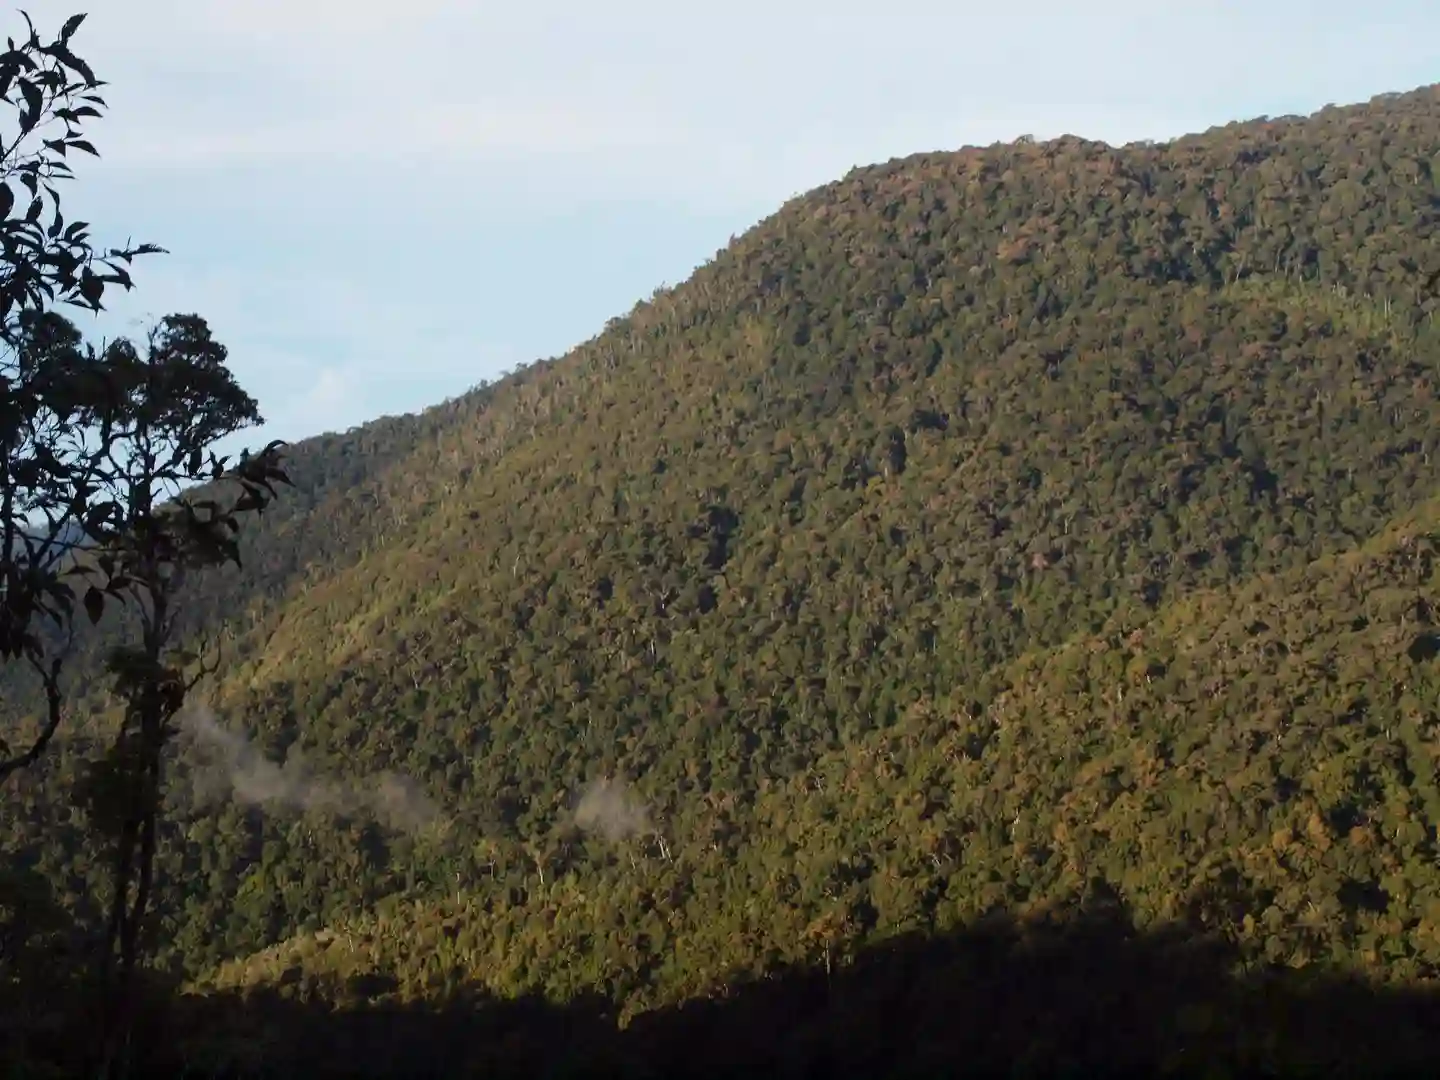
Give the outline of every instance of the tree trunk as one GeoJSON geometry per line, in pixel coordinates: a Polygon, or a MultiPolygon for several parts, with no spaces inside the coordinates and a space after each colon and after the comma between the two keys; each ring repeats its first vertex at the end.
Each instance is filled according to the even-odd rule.
{"type": "Polygon", "coordinates": [[[135,976],[143,950],[143,929],[153,885],[166,724],[174,714],[163,662],[168,626],[165,581],[149,582],[151,606],[144,633],[145,678],[131,688],[119,758],[125,788],[124,815],[117,846],[113,896],[101,969],[102,1016],[100,1078],[117,1080],[128,1073],[128,1042],[134,1018],[135,976]],[[138,745],[133,758],[128,760],[122,748],[128,736],[138,745]]]}

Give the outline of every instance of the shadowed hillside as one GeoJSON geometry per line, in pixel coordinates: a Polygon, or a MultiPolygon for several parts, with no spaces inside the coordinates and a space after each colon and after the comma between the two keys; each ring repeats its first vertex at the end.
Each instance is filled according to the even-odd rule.
{"type": "MultiPolygon", "coordinates": [[[[1232,125],[1163,145],[1115,148],[1074,138],[918,156],[862,170],[786,204],[676,289],[659,293],[573,352],[425,414],[301,445],[293,471],[301,493],[247,542],[245,570],[203,581],[191,626],[223,644],[226,657],[174,772],[154,939],[161,968],[223,995],[236,986],[297,985],[319,1001],[380,970],[406,1001],[429,1002],[470,987],[497,998],[603,999],[618,1018],[657,1016],[735,982],[886,951],[918,934],[947,935],[988,913],[1049,911],[1097,876],[1112,883],[1147,929],[1189,919],[1234,943],[1240,969],[1350,970],[1394,988],[1435,977],[1440,958],[1436,684],[1437,510],[1440,92],[1430,88],[1311,116],[1232,125]]],[[[97,848],[67,792],[88,740],[79,736],[5,794],[6,845],[83,931],[93,920],[97,848]]]]}
{"type": "Polygon", "coordinates": [[[1140,931],[1115,892],[1098,880],[1056,913],[1017,922],[1001,915],[940,938],[914,934],[869,948],[833,968],[781,968],[761,980],[737,982],[718,997],[642,1015],[620,1029],[607,1002],[591,997],[557,1006],[539,998],[498,1000],[482,989],[459,987],[444,999],[406,1003],[393,997],[394,981],[379,973],[349,982],[335,1004],[310,997],[297,986],[158,1002],[150,1022],[164,1025],[153,1056],[136,1064],[147,1074],[218,1077],[693,1076],[875,1077],[1120,1075],[1187,1076],[1421,1075],[1440,1053],[1440,998],[1430,991],[1377,988],[1353,977],[1320,973],[1235,973],[1236,953],[1226,941],[1181,923],[1140,931]]]}

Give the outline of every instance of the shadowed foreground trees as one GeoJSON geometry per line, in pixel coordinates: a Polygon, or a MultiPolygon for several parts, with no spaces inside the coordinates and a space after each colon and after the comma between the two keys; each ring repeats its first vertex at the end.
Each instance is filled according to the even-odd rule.
{"type": "MultiPolygon", "coordinates": [[[[89,223],[65,219],[56,186],[73,178],[71,153],[99,154],[82,130],[106,108],[95,73],[71,48],[84,14],[67,19],[56,37],[46,42],[25,15],[27,34],[0,51],[0,105],[14,108],[13,129],[0,124],[0,666],[8,680],[0,702],[13,707],[19,674],[37,676],[44,702],[0,725],[0,781],[32,770],[53,804],[47,827],[70,818],[73,801],[111,848],[106,943],[96,971],[102,988],[100,1072],[109,1076],[127,1041],[131,976],[143,959],[163,796],[162,757],[176,715],[205,667],[174,641],[186,574],[241,560],[235,537],[241,517],[262,511],[275,493],[271,481],[288,482],[278,466],[278,442],[232,465],[213,450],[221,439],[262,422],[255,402],[233,381],[224,349],[197,315],[170,315],[153,330],[143,351],[124,338],[96,349],[57,309],[67,306],[101,312],[107,287],[132,288],[128,265],[139,255],[161,252],[152,244],[104,249],[91,242],[89,223]],[[91,625],[122,603],[120,638],[105,654],[104,675],[124,713],[103,757],[84,762],[78,797],[41,767],[56,744],[81,730],[108,738],[98,709],[73,708],[61,683],[83,612],[91,625]]],[[[29,1006],[31,988],[54,972],[18,963],[23,938],[45,940],[55,927],[51,886],[31,872],[33,859],[10,858],[0,881],[5,989],[29,1006]]]]}
{"type": "Polygon", "coordinates": [[[1440,996],[1432,987],[1382,990],[1340,973],[1249,970],[1227,943],[1183,923],[1140,930],[1124,902],[1099,881],[1060,914],[1019,921],[1002,914],[940,939],[912,934],[866,950],[827,976],[823,969],[784,968],[767,979],[734,985],[724,997],[643,1015],[619,1031],[606,1002],[595,999],[556,1005],[534,998],[501,1002],[461,987],[444,1003],[399,1003],[384,972],[352,979],[337,1002],[316,1001],[299,983],[251,993],[169,998],[157,989],[147,1018],[150,1059],[136,1064],[142,1075],[243,1076],[779,1076],[1101,1075],[1409,1075],[1440,1058],[1440,996]]]}

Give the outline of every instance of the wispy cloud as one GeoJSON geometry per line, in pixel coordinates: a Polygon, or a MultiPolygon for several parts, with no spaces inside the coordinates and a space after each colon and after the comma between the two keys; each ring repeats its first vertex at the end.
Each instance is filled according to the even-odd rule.
{"type": "Polygon", "coordinates": [[[438,806],[406,775],[390,772],[342,778],[319,773],[307,767],[300,754],[292,753],[284,762],[271,760],[242,734],[221,725],[211,711],[202,706],[188,709],[181,715],[181,727],[196,752],[201,767],[193,772],[194,793],[200,802],[228,796],[241,804],[331,817],[371,819],[398,831],[414,833],[443,822],[438,806]]]}
{"type": "Polygon", "coordinates": [[[429,160],[484,161],[583,156],[665,147],[676,142],[663,119],[587,108],[584,103],[460,103],[436,102],[375,112],[362,110],[316,112],[304,120],[286,119],[269,124],[239,123],[228,129],[177,133],[170,129],[129,128],[110,148],[109,159],[124,167],[153,169],[195,166],[213,168],[268,161],[279,167],[296,158],[319,158],[373,167],[415,156],[429,160]]]}
{"type": "Polygon", "coordinates": [[[597,833],[612,842],[618,842],[654,830],[645,804],[622,780],[602,776],[589,784],[581,794],[575,809],[575,820],[578,827],[586,832],[597,833]]]}
{"type": "Polygon", "coordinates": [[[467,388],[527,358],[503,344],[486,343],[454,314],[410,295],[369,296],[364,278],[344,277],[337,266],[329,277],[277,272],[272,277],[240,268],[206,267],[172,257],[151,261],[139,273],[141,285],[134,294],[118,296],[104,318],[80,323],[97,336],[139,336],[159,315],[174,311],[199,311],[230,350],[231,362],[247,389],[256,396],[267,424],[261,431],[243,433],[232,441],[239,447],[270,438],[298,439],[307,435],[350,428],[378,416],[419,410],[446,395],[436,391],[461,379],[467,388]]]}

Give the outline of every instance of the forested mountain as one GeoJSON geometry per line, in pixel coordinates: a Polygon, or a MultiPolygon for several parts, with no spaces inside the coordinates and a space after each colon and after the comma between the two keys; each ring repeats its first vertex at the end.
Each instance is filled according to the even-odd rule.
{"type": "MultiPolygon", "coordinates": [[[[982,919],[1008,921],[1003,935],[957,954],[1001,980],[1011,942],[1108,898],[1134,941],[1162,932],[1224,943],[1224,962],[1164,1002],[1182,1035],[1129,1046],[1173,1066],[1297,1064],[1320,1052],[1417,1055],[1414,1040],[1265,1038],[1239,979],[1276,971],[1408,984],[1440,975],[1440,786],[1436,786],[1440,407],[1440,87],[1314,114],[1231,125],[1169,143],[1115,148],[1073,137],[922,155],[856,171],[781,207],[677,288],[658,293],[575,350],[433,410],[293,447],[291,492],[245,538],[243,567],[198,582],[190,630],[225,650],[173,777],[155,939],[159,964],[234,1007],[204,1012],[201,1043],[295,1064],[282,1021],[226,1042],[215,1026],[249,1021],[232,990],[271,985],[309,1030],[301,1004],[546,999],[493,1028],[555,1032],[586,1026],[560,1007],[590,1001],[607,1049],[635,1064],[651,1012],[812,971],[838,985],[893,940],[952,935],[982,919]]],[[[1041,1065],[1085,1060],[1054,1013],[1025,1013],[1051,1035],[966,1044],[963,1025],[909,1008],[903,949],[865,993],[915,1023],[911,1044],[866,1042],[858,1009],[791,1034],[786,1066],[823,1068],[843,1042],[851,1068],[950,1069],[964,1046],[992,1063],[1037,1047],[1041,1065]]],[[[81,931],[95,918],[95,840],[67,793],[90,744],[82,732],[6,792],[4,828],[13,861],[81,931]]],[[[355,1039],[329,1044],[325,1064],[344,1070],[385,1058],[355,1039]]],[[[432,1043],[479,1063],[474,1039],[432,1043]]],[[[81,648],[95,661],[111,627],[81,648]]]]}

